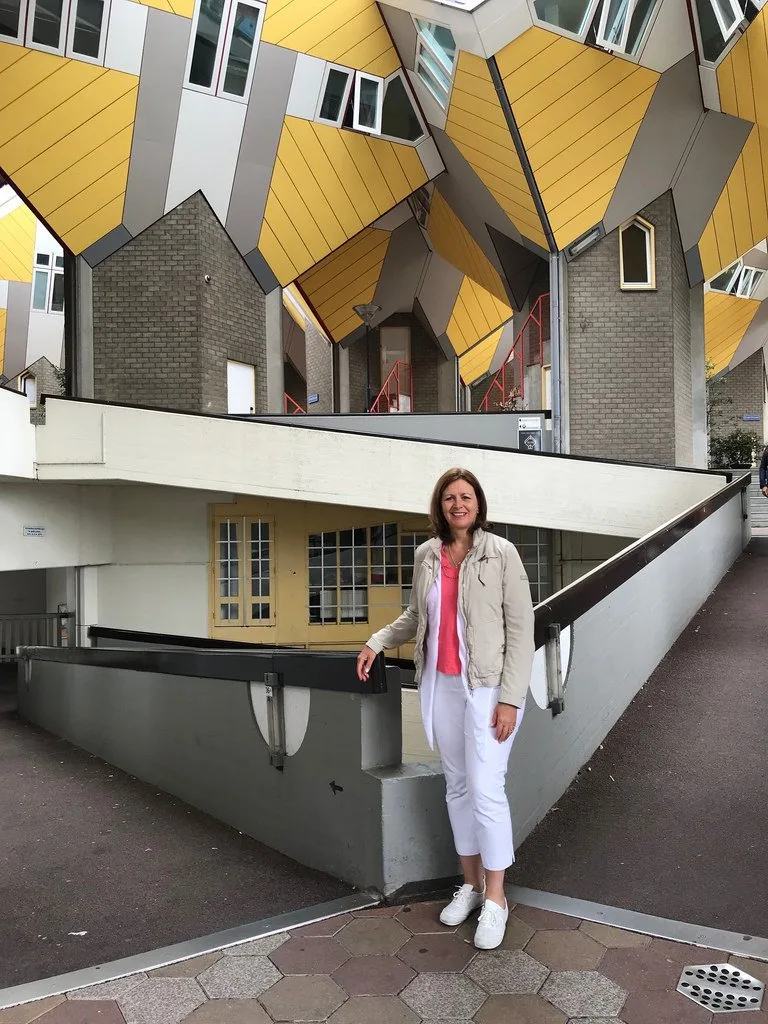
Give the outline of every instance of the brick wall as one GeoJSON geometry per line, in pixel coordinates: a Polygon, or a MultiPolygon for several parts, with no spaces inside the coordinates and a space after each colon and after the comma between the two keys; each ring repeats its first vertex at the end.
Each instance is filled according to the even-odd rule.
{"type": "Polygon", "coordinates": [[[265,307],[263,293],[205,200],[197,193],[93,270],[94,372],[94,397],[198,412],[227,413],[226,363],[229,358],[256,366],[256,411],[266,411],[266,356],[265,307]]]}
{"type": "MultiPolygon", "coordinates": [[[[366,397],[366,344],[364,336],[349,347],[349,412],[354,413],[360,413],[365,411],[366,397]]],[[[370,364],[371,386],[374,400],[380,389],[380,375],[378,333],[373,329],[370,333],[370,364]]]]}
{"type": "MultiPolygon", "coordinates": [[[[39,403],[43,395],[61,395],[65,393],[57,372],[57,368],[45,357],[41,357],[28,367],[26,372],[34,376],[36,384],[37,406],[30,408],[30,418],[32,423],[41,424],[45,422],[45,406],[39,403]]],[[[21,390],[20,377],[15,385],[21,390]]]]}
{"type": "Polygon", "coordinates": [[[736,429],[753,430],[763,437],[763,397],[764,391],[762,350],[759,350],[709,387],[709,399],[712,404],[710,422],[710,436],[723,436],[736,429]],[[761,416],[760,421],[743,421],[744,414],[761,416]]]}
{"type": "Polygon", "coordinates": [[[690,324],[690,295],[671,196],[667,193],[639,214],[656,227],[656,291],[620,291],[618,230],[611,233],[567,266],[569,386],[571,453],[660,464],[675,464],[679,453],[682,461],[688,462],[692,453],[692,422],[690,324]]]}
{"type": "MultiPolygon", "coordinates": [[[[438,364],[444,361],[444,357],[416,318],[410,314],[394,314],[385,321],[383,326],[409,326],[411,330],[411,352],[414,404],[414,411],[421,413],[436,413],[439,407],[437,370],[438,364]]],[[[366,354],[365,339],[361,338],[349,348],[350,400],[350,412],[362,412],[365,408],[366,386],[366,354]]],[[[380,352],[378,332],[373,329],[370,336],[370,362],[371,384],[374,401],[383,385],[380,369],[380,352]]]]}
{"type": "Polygon", "coordinates": [[[306,394],[317,393],[319,397],[318,402],[307,408],[309,413],[333,413],[333,357],[332,346],[310,321],[308,321],[305,333],[307,373],[306,394]]]}

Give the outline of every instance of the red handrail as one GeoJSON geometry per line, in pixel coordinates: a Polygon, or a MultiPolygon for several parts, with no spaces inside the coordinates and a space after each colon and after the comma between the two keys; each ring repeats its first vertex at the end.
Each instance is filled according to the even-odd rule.
{"type": "Polygon", "coordinates": [[[544,343],[550,339],[549,293],[545,293],[537,299],[515,338],[511,348],[478,407],[477,412],[485,412],[495,409],[513,408],[517,400],[524,398],[525,386],[525,367],[532,365],[543,365],[544,355],[544,343]]]}
{"type": "Polygon", "coordinates": [[[284,413],[293,415],[298,414],[305,414],[306,410],[299,405],[288,393],[284,393],[284,413]]]}
{"type": "Polygon", "coordinates": [[[377,414],[386,413],[413,412],[413,385],[411,365],[404,361],[397,361],[388,375],[382,388],[368,412],[377,414]]]}

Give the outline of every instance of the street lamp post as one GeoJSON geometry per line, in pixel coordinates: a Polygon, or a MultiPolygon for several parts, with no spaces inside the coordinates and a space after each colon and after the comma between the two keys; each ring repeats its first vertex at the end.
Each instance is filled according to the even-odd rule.
{"type": "Polygon", "coordinates": [[[381,311],[381,307],[372,303],[353,305],[353,311],[358,315],[365,325],[366,363],[366,412],[370,412],[373,402],[371,383],[370,350],[369,335],[371,324],[375,316],[381,311]]]}

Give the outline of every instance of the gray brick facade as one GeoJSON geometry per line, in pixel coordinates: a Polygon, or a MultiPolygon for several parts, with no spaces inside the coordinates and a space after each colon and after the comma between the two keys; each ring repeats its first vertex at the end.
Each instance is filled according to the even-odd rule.
{"type": "MultiPolygon", "coordinates": [[[[41,424],[45,422],[45,405],[40,403],[43,396],[52,395],[64,395],[64,390],[61,371],[56,367],[45,357],[41,357],[23,371],[35,378],[37,404],[30,409],[30,418],[32,423],[41,424]]],[[[15,380],[15,385],[22,391],[21,377],[15,380]]]]}
{"type": "Polygon", "coordinates": [[[737,429],[754,430],[762,439],[763,433],[764,371],[762,350],[759,350],[728,373],[709,386],[709,396],[711,404],[710,436],[724,436],[737,429]],[[744,421],[743,415],[760,415],[759,421],[744,421]]]}
{"type": "Polygon", "coordinates": [[[620,290],[619,233],[617,229],[567,266],[570,451],[575,454],[660,464],[693,464],[693,430],[690,293],[671,194],[665,194],[639,214],[655,227],[656,287],[654,291],[624,291],[620,290]]]}
{"type": "MultiPolygon", "coordinates": [[[[437,368],[446,359],[416,318],[410,314],[395,314],[386,320],[383,326],[408,325],[411,330],[411,362],[413,382],[413,411],[420,413],[436,413],[439,409],[437,368]]],[[[365,412],[366,388],[366,346],[364,337],[352,344],[349,350],[350,412],[365,412]]],[[[384,383],[381,379],[380,354],[378,332],[372,329],[370,336],[370,370],[372,394],[375,400],[384,383]]]]}
{"type": "Polygon", "coordinates": [[[308,320],[305,332],[307,374],[306,389],[307,395],[314,393],[318,395],[318,402],[306,407],[309,414],[333,413],[333,355],[332,346],[321,332],[308,320]]]}
{"type": "Polygon", "coordinates": [[[94,398],[199,412],[227,413],[226,363],[229,358],[256,366],[256,412],[266,412],[266,331],[264,294],[203,197],[198,192],[93,270],[94,398]]]}

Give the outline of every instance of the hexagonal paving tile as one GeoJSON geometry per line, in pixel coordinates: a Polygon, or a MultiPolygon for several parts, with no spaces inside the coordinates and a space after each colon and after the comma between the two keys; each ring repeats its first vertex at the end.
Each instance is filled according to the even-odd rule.
{"type": "Polygon", "coordinates": [[[621,1020],[629,1024],[698,1024],[708,1024],[713,1020],[717,1022],[726,1021],[729,1017],[733,1019],[740,1018],[751,1023],[757,1015],[753,1013],[713,1015],[707,1010],[673,990],[668,992],[652,991],[630,994],[621,1012],[621,1020]]]}
{"type": "Polygon", "coordinates": [[[150,971],[148,976],[155,977],[196,977],[223,957],[221,953],[211,953],[192,958],[164,967],[150,971]]]}
{"type": "Polygon", "coordinates": [[[105,1001],[89,1000],[87,1001],[63,1001],[38,1019],[49,1024],[124,1024],[123,1017],[116,1001],[105,1001]]]}
{"type": "Polygon", "coordinates": [[[396,919],[414,933],[442,933],[456,930],[456,928],[443,925],[439,920],[439,914],[446,905],[447,901],[443,900],[403,906],[397,915],[396,919]]]}
{"type": "Polygon", "coordinates": [[[299,937],[291,939],[270,954],[270,958],[277,968],[285,975],[304,975],[317,974],[330,975],[349,958],[349,952],[332,937],[299,937]]]}
{"type": "Polygon", "coordinates": [[[291,937],[327,937],[336,935],[340,930],[352,921],[352,914],[346,913],[291,930],[291,937]]]}
{"type": "Polygon", "coordinates": [[[224,957],[200,975],[198,979],[209,998],[251,999],[259,996],[283,976],[267,957],[224,957]]]}
{"type": "Polygon", "coordinates": [[[284,978],[260,997],[260,1002],[275,1021],[305,1022],[324,1021],[346,1000],[346,994],[331,978],[323,976],[294,976],[284,978]]]}
{"type": "MultiPolygon", "coordinates": [[[[205,996],[196,980],[184,978],[153,978],[145,981],[119,999],[119,1005],[127,1024],[177,1024],[205,1000],[205,996]]],[[[210,970],[216,970],[215,964],[210,970]]]]}
{"type": "Polygon", "coordinates": [[[462,974],[449,974],[425,973],[417,976],[401,994],[400,998],[417,1014],[425,1018],[437,1018],[446,1016],[471,1018],[484,1003],[486,995],[470,978],[462,974]]]}
{"type": "Polygon", "coordinates": [[[218,999],[206,1002],[185,1018],[184,1024],[272,1024],[272,1020],[257,1000],[218,999]]]}
{"type": "Polygon", "coordinates": [[[147,974],[139,973],[130,976],[68,992],[67,998],[73,1000],[107,1000],[118,999],[147,979],[147,974]]]}
{"type": "Polygon", "coordinates": [[[475,947],[456,934],[439,935],[435,934],[420,934],[413,937],[399,950],[398,957],[418,972],[443,972],[460,973],[472,960],[476,954],[475,947]]]}
{"type": "Polygon", "coordinates": [[[348,959],[345,964],[333,973],[333,979],[351,995],[397,995],[415,976],[415,972],[395,956],[359,956],[348,959]]]}
{"type": "Polygon", "coordinates": [[[549,930],[561,929],[572,930],[578,929],[582,922],[581,919],[518,904],[515,909],[514,915],[536,929],[549,930]]]}
{"type": "Polygon", "coordinates": [[[336,938],[350,953],[357,955],[390,955],[396,953],[410,937],[410,932],[394,919],[383,917],[379,918],[356,918],[339,933],[336,938]]]}
{"type": "Polygon", "coordinates": [[[392,906],[382,906],[374,907],[352,912],[352,917],[356,918],[381,917],[394,917],[401,911],[402,907],[397,904],[392,906]]]}
{"type": "Polygon", "coordinates": [[[377,1024],[419,1024],[419,1018],[398,997],[388,996],[359,996],[351,998],[329,1018],[329,1024],[377,1024]]]}
{"type": "Polygon", "coordinates": [[[606,952],[600,965],[600,972],[621,986],[629,992],[641,990],[675,990],[679,979],[682,967],[680,963],[670,959],[660,950],[652,945],[642,948],[633,948],[611,949],[606,952]]]}
{"type": "Polygon", "coordinates": [[[549,974],[549,970],[526,953],[521,951],[495,951],[479,953],[467,969],[465,973],[491,994],[513,994],[536,993],[549,974]]]}
{"type": "Polygon", "coordinates": [[[565,1024],[567,1016],[537,995],[524,994],[522,995],[491,995],[475,1017],[476,1024],[565,1024]]]}
{"type": "Polygon", "coordinates": [[[565,971],[551,974],[542,987],[540,995],[551,1002],[569,1016],[575,1017],[596,1016],[617,1016],[628,996],[625,991],[600,973],[593,971],[565,971]]]}
{"type": "Polygon", "coordinates": [[[264,956],[268,955],[289,940],[289,934],[284,932],[258,938],[227,948],[222,951],[225,956],[248,956],[255,955],[264,956]]]}
{"type": "Polygon", "coordinates": [[[526,952],[540,962],[553,970],[588,970],[597,968],[605,953],[605,947],[580,930],[546,930],[537,932],[526,946],[526,952]]]}
{"type": "MultiPolygon", "coordinates": [[[[523,949],[535,933],[535,929],[525,922],[518,918],[514,914],[510,914],[508,920],[504,937],[498,949],[509,950],[523,949]]],[[[458,934],[472,941],[477,922],[471,919],[458,929],[458,934]]]]}
{"type": "Polygon", "coordinates": [[[579,928],[580,931],[584,932],[607,948],[631,948],[648,946],[651,941],[651,936],[632,932],[595,922],[583,921],[579,928]]]}
{"type": "Polygon", "coordinates": [[[65,996],[52,996],[11,1008],[0,1010],[0,1024],[30,1024],[43,1014],[54,1008],[65,1000],[65,996]]]}

